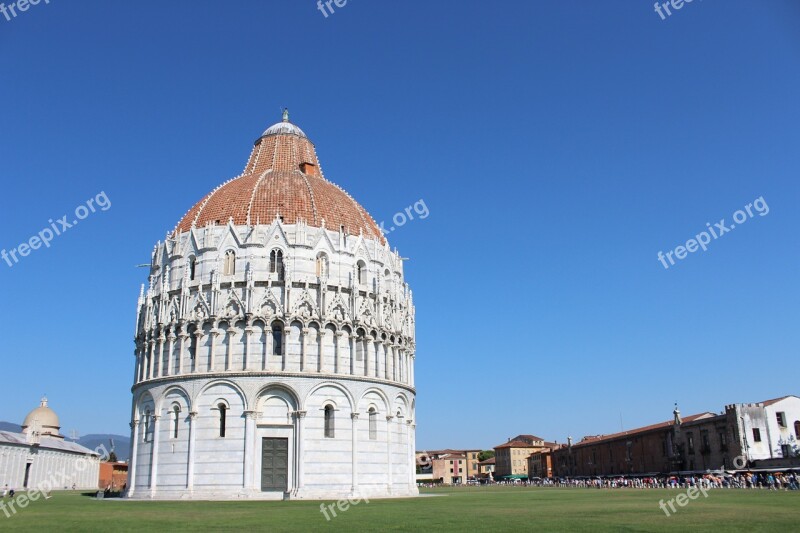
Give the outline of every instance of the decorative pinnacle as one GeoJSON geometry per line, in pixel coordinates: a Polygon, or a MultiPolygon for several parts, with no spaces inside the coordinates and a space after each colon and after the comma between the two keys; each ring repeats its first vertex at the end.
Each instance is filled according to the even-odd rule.
{"type": "Polygon", "coordinates": [[[283,122],[289,122],[289,113],[288,108],[284,108],[283,113],[283,119],[282,117],[283,122]]]}

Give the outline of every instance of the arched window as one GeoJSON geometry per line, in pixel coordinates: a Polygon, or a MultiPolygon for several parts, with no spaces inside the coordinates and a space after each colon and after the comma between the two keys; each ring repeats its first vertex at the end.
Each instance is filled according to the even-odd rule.
{"type": "Polygon", "coordinates": [[[173,408],[173,438],[176,439],[178,438],[179,423],[180,411],[180,407],[176,405],[173,408]]]}
{"type": "Polygon", "coordinates": [[[357,279],[359,284],[364,285],[367,283],[367,278],[366,265],[363,260],[358,260],[356,267],[357,275],[357,279]]]}
{"type": "Polygon", "coordinates": [[[800,439],[800,421],[795,421],[794,426],[795,437],[798,439],[800,439]]]}
{"type": "Polygon", "coordinates": [[[356,361],[364,361],[365,345],[365,341],[364,336],[365,334],[363,330],[359,329],[356,333],[356,337],[355,341],[356,345],[355,347],[356,357],[356,361]]]}
{"type": "Polygon", "coordinates": [[[195,360],[197,349],[197,337],[195,334],[197,330],[196,326],[192,325],[187,329],[187,333],[189,337],[188,351],[191,362],[195,360]]]}
{"type": "Polygon", "coordinates": [[[316,262],[316,275],[321,278],[327,277],[328,273],[328,261],[327,257],[324,253],[320,253],[317,257],[316,262]]]}
{"type": "Polygon", "coordinates": [[[270,273],[277,274],[277,278],[280,282],[284,280],[284,273],[283,252],[278,249],[273,249],[270,254],[270,273]]]}
{"type": "Polygon", "coordinates": [[[330,404],[325,406],[324,411],[324,438],[334,438],[334,407],[330,404]]]}
{"type": "Polygon", "coordinates": [[[282,324],[275,322],[272,326],[272,354],[278,356],[282,355],[282,341],[283,337],[282,324]]]}
{"type": "Polygon", "coordinates": [[[226,413],[227,407],[222,402],[217,406],[219,410],[219,437],[224,438],[226,433],[226,413]]]}
{"type": "Polygon", "coordinates": [[[235,275],[235,262],[236,258],[234,250],[230,250],[225,253],[225,258],[223,270],[223,275],[235,275]]]}
{"type": "Polygon", "coordinates": [[[370,407],[368,412],[369,426],[369,440],[377,440],[377,412],[374,407],[370,407]]]}
{"type": "Polygon", "coordinates": [[[149,409],[145,411],[144,418],[143,442],[148,442],[151,428],[151,414],[149,409]]]}
{"type": "Polygon", "coordinates": [[[192,256],[193,257],[190,257],[188,266],[189,270],[189,279],[193,281],[194,279],[195,281],[196,271],[196,257],[192,256]]]}

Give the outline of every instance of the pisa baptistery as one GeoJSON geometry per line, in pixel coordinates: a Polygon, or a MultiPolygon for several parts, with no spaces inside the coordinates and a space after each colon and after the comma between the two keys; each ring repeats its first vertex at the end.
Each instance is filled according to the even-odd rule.
{"type": "Polygon", "coordinates": [[[271,126],[256,140],[243,173],[215,188],[187,211],[167,237],[153,249],[148,288],[143,286],[138,301],[132,412],[132,451],[128,497],[147,499],[321,499],[417,495],[415,472],[414,305],[403,275],[403,263],[366,210],[345,191],[324,177],[313,143],[284,113],[283,121],[271,126]]]}

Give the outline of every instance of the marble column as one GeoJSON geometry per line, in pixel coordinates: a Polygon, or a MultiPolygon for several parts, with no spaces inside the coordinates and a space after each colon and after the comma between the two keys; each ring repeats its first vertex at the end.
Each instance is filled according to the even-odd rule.
{"type": "Polygon", "coordinates": [[[302,491],[304,484],[304,467],[305,441],[303,437],[303,432],[304,420],[306,415],[306,411],[296,411],[295,414],[296,427],[295,431],[297,478],[295,481],[295,486],[297,491],[302,491]]]}
{"type": "Polygon", "coordinates": [[[286,371],[288,363],[288,341],[291,331],[291,327],[285,327],[283,331],[282,342],[282,351],[281,349],[282,357],[282,361],[281,370],[286,371]]]}
{"type": "Polygon", "coordinates": [[[234,326],[229,326],[226,332],[226,338],[224,354],[224,371],[230,371],[232,363],[233,355],[233,342],[236,335],[240,331],[234,326]]]}
{"type": "Polygon", "coordinates": [[[179,334],[180,341],[179,350],[177,374],[183,374],[184,370],[183,368],[184,360],[184,356],[186,352],[186,340],[188,339],[189,335],[183,331],[179,334]]]}
{"type": "Polygon", "coordinates": [[[390,349],[390,345],[388,341],[384,341],[381,343],[382,347],[384,364],[384,379],[389,380],[390,378],[390,357],[389,353],[390,349]]]}
{"type": "Polygon", "coordinates": [[[164,349],[166,338],[162,332],[158,338],[158,355],[157,359],[158,365],[157,371],[155,373],[155,377],[165,377],[164,353],[164,349]]]}
{"type": "Polygon", "coordinates": [[[351,413],[352,425],[352,442],[351,446],[352,454],[352,484],[351,491],[354,496],[357,493],[359,485],[358,480],[358,423],[359,413],[355,412],[351,413]]]}
{"type": "Polygon", "coordinates": [[[342,373],[341,362],[341,351],[342,339],[344,336],[344,332],[340,331],[336,331],[335,335],[334,346],[334,373],[342,373]]]}
{"type": "Polygon", "coordinates": [[[153,439],[151,447],[151,462],[150,481],[151,497],[155,496],[157,489],[157,483],[159,451],[159,445],[160,437],[159,424],[160,416],[156,414],[152,414],[153,432],[153,439]]]}
{"type": "Polygon", "coordinates": [[[149,349],[148,352],[149,353],[148,358],[148,379],[153,379],[155,362],[155,340],[151,339],[148,342],[149,349]]]}
{"type": "Polygon", "coordinates": [[[348,344],[350,355],[350,375],[355,375],[356,371],[355,360],[355,354],[357,350],[356,343],[360,342],[357,337],[352,334],[348,336],[348,344]]]}
{"type": "Polygon", "coordinates": [[[364,376],[370,376],[370,362],[372,358],[372,348],[373,344],[372,342],[373,338],[368,335],[362,339],[363,347],[364,376]]]}
{"type": "Polygon", "coordinates": [[[251,336],[255,329],[251,326],[247,326],[244,328],[245,342],[243,358],[243,370],[250,370],[251,366],[251,359],[250,355],[251,343],[251,336]]]}
{"type": "Polygon", "coordinates": [[[300,371],[304,372],[308,370],[307,353],[307,340],[309,329],[305,327],[301,329],[300,357],[300,371]]]}
{"type": "Polygon", "coordinates": [[[327,329],[323,327],[319,330],[318,349],[318,372],[325,373],[329,371],[326,364],[326,357],[327,345],[326,340],[329,333],[327,329]]]}
{"type": "Polygon", "coordinates": [[[174,352],[176,336],[172,332],[167,336],[168,350],[168,356],[167,375],[174,375],[176,372],[176,366],[174,361],[173,352],[174,352]]]}
{"type": "Polygon", "coordinates": [[[392,493],[393,478],[392,469],[393,471],[392,444],[392,423],[395,416],[387,415],[386,418],[387,451],[387,474],[388,472],[387,488],[388,494],[392,493]]]}
{"type": "Polygon", "coordinates": [[[211,344],[209,357],[208,370],[210,372],[216,371],[216,350],[217,338],[221,333],[221,329],[213,328],[208,332],[211,337],[211,344]]]}
{"type": "Polygon", "coordinates": [[[134,352],[135,359],[134,370],[134,381],[133,379],[134,385],[140,381],[141,363],[141,356],[139,347],[138,342],[134,352]]]}
{"type": "Polygon", "coordinates": [[[195,347],[194,356],[193,373],[196,373],[200,371],[200,354],[201,344],[202,338],[204,334],[202,327],[200,327],[194,332],[195,340],[195,347]]]}
{"type": "MultiPolygon", "coordinates": [[[[407,420],[408,429],[407,450],[408,454],[409,476],[409,490],[413,490],[416,485],[415,451],[414,449],[415,441],[415,425],[412,419],[407,420]]],[[[468,477],[468,470],[464,477],[468,477]]],[[[466,461],[465,463],[465,470],[466,468],[466,461]]]]}
{"type": "Polygon", "coordinates": [[[257,415],[257,411],[244,411],[245,419],[244,466],[244,489],[247,490],[253,489],[254,469],[254,449],[255,427],[255,423],[257,415]]]}
{"type": "Polygon", "coordinates": [[[140,423],[138,419],[136,419],[130,424],[132,431],[131,453],[129,469],[130,475],[129,475],[127,491],[128,496],[133,495],[136,485],[136,477],[138,466],[138,458],[137,456],[138,452],[139,430],[140,423]]]}
{"type": "Polygon", "coordinates": [[[395,344],[391,344],[389,350],[390,348],[391,366],[391,381],[397,381],[397,365],[396,354],[397,350],[395,344]]]}
{"type": "Polygon", "coordinates": [[[187,489],[192,490],[194,482],[195,450],[195,439],[197,419],[197,412],[191,411],[189,414],[189,434],[187,460],[187,489]]]}

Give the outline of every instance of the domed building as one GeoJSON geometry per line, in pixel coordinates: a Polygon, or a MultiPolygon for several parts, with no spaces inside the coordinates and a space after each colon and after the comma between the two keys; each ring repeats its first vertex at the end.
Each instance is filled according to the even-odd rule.
{"type": "Polygon", "coordinates": [[[259,499],[369,497],[417,495],[415,472],[414,305],[403,275],[403,262],[364,207],[323,175],[313,144],[285,111],[283,121],[269,128],[257,139],[242,174],[218,186],[189,209],[163,243],[154,246],[148,290],[142,289],[138,302],[132,418],[132,461],[128,495],[133,498],[259,499]]]}
{"type": "Polygon", "coordinates": [[[47,397],[25,417],[20,433],[9,431],[0,431],[0,488],[38,490],[48,492],[52,490],[75,489],[80,490],[97,489],[101,457],[99,453],[73,442],[66,441],[60,431],[59,417],[48,405],[47,397]]]}
{"type": "Polygon", "coordinates": [[[65,438],[60,433],[60,422],[57,415],[48,405],[48,401],[45,396],[41,401],[40,406],[31,411],[25,418],[21,427],[22,433],[27,434],[35,431],[41,436],[45,436],[63,440],[65,438]]]}

